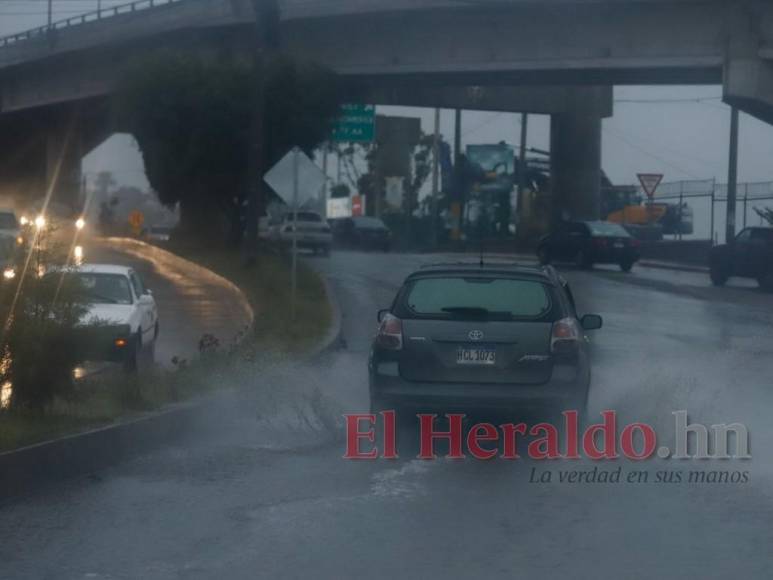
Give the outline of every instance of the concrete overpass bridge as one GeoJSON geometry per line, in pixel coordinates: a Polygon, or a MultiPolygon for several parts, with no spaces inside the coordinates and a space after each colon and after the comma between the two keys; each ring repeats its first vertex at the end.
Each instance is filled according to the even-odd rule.
{"type": "MultiPolygon", "coordinates": [[[[600,122],[612,113],[612,84],[723,84],[725,101],[765,121],[773,122],[773,3],[763,0],[411,0],[281,0],[281,49],[323,63],[360,86],[371,103],[542,113],[552,115],[554,190],[562,206],[577,217],[597,214],[600,177],[600,122]]],[[[116,10],[106,10],[0,40],[0,188],[39,189],[51,180],[57,160],[64,160],[57,191],[72,190],[77,182],[80,157],[117,128],[111,126],[107,101],[129,59],[165,48],[215,54],[240,54],[251,50],[252,0],[140,0],[116,10]]]]}

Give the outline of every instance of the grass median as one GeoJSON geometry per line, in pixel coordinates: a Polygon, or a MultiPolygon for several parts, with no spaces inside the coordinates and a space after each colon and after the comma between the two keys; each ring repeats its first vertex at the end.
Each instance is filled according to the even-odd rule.
{"type": "Polygon", "coordinates": [[[324,284],[320,276],[303,263],[299,264],[295,321],[291,319],[289,258],[268,252],[258,255],[255,263],[247,268],[240,252],[175,244],[163,248],[211,270],[235,284],[244,294],[255,312],[255,320],[251,329],[237,337],[201,337],[199,357],[178,361],[174,369],[155,368],[135,376],[125,375],[117,369],[77,381],[71,393],[66,398],[58,398],[42,412],[0,411],[0,451],[5,451],[64,435],[102,426],[208,393],[219,388],[239,387],[244,380],[279,360],[303,355],[322,340],[330,327],[332,315],[324,284]]]}

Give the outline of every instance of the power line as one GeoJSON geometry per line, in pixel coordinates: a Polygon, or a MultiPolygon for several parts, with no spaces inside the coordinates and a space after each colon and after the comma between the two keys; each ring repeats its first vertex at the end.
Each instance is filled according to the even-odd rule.
{"type": "Polygon", "coordinates": [[[657,155],[634,143],[622,135],[616,133],[607,128],[602,127],[602,131],[617,139],[647,156],[660,162],[668,166],[693,179],[699,179],[701,178],[687,171],[664,158],[657,155]]]}

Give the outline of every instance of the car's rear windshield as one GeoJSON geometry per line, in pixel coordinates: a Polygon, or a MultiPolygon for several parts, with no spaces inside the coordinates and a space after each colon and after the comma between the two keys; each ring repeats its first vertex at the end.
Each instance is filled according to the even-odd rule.
{"type": "Polygon", "coordinates": [[[512,278],[448,276],[420,278],[411,282],[405,291],[402,306],[408,316],[422,318],[448,318],[504,320],[519,319],[537,320],[545,318],[551,311],[552,302],[550,293],[544,284],[538,281],[512,278]]]}
{"type": "Polygon", "coordinates": [[[75,273],[71,275],[75,278],[76,291],[80,293],[85,302],[97,304],[132,304],[132,296],[129,285],[129,281],[126,276],[119,274],[93,273],[75,273]]]}
{"type": "Polygon", "coordinates": [[[626,238],[631,236],[620,224],[605,222],[589,222],[587,224],[593,236],[607,236],[622,237],[626,238]]]}

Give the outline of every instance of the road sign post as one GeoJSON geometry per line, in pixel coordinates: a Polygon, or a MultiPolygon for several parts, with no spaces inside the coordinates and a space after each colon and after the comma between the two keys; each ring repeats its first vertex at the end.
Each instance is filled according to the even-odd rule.
{"type": "Polygon", "coordinates": [[[325,175],[306,154],[301,151],[298,147],[294,147],[264,176],[264,180],[290,208],[293,213],[292,242],[291,299],[291,317],[294,322],[296,315],[297,271],[297,215],[299,207],[307,201],[315,197],[325,183],[325,175]]]}
{"type": "Polygon", "coordinates": [[[297,147],[292,150],[293,156],[293,224],[292,247],[292,261],[291,284],[291,319],[294,323],[296,316],[297,277],[297,238],[298,234],[297,230],[298,196],[298,179],[299,161],[298,163],[299,151],[297,147]]]}

